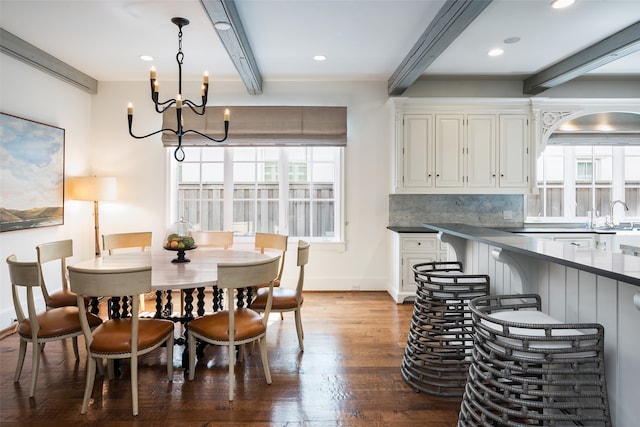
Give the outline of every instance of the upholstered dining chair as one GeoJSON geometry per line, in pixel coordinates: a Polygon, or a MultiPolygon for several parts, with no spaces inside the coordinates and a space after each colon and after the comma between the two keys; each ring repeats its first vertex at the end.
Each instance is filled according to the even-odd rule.
{"type": "MultiPolygon", "coordinates": [[[[92,331],[84,317],[86,310],[82,305],[80,309],[80,317],[87,346],[87,376],[81,413],[86,414],[94,385],[97,362],[102,363],[102,359],[107,359],[109,380],[113,378],[114,369],[113,365],[114,359],[130,359],[131,390],[133,415],[138,415],[138,362],[139,356],[146,354],[166,344],[167,377],[172,381],[173,371],[174,324],[170,320],[146,318],[138,318],[139,299],[134,297],[132,301],[133,309],[130,317],[106,320],[98,327],[92,331]]],[[[124,295],[139,295],[151,291],[151,266],[109,270],[91,270],[69,266],[69,276],[71,289],[77,294],[78,302],[85,296],[99,296],[112,297],[124,295]]]]}
{"type": "MultiPolygon", "coordinates": [[[[281,313],[295,311],[295,317],[296,327],[300,351],[304,351],[304,345],[303,340],[304,334],[301,319],[301,315],[300,311],[304,300],[302,295],[304,280],[304,272],[305,266],[308,262],[310,244],[302,240],[298,240],[297,263],[299,270],[297,285],[295,289],[282,287],[274,288],[273,291],[271,311],[281,313]]],[[[262,288],[257,291],[256,297],[251,303],[250,308],[261,313],[265,311],[268,303],[268,288],[262,288]]]]}
{"type": "MultiPolygon", "coordinates": [[[[66,264],[66,259],[73,256],[73,245],[70,239],[44,243],[36,246],[38,270],[41,288],[47,308],[55,308],[67,306],[75,306],[77,303],[76,296],[69,288],[66,264]],[[61,278],[60,282],[61,286],[61,290],[51,293],[47,289],[44,271],[46,269],[45,264],[52,265],[57,262],[60,266],[61,278]]],[[[85,299],[85,305],[89,304],[91,298],[85,299]]]]}
{"type": "Polygon", "coordinates": [[[108,251],[109,255],[112,255],[115,249],[135,248],[139,248],[143,251],[152,244],[152,232],[132,232],[130,233],[119,233],[104,235],[102,235],[103,245],[103,250],[108,251]]]}
{"type": "Polygon", "coordinates": [[[196,245],[200,247],[210,247],[228,249],[233,245],[234,235],[233,231],[192,231],[191,235],[194,239],[196,245]]]}
{"type": "Polygon", "coordinates": [[[235,347],[240,346],[239,358],[241,359],[244,344],[258,341],[267,384],[272,383],[268,361],[266,343],[266,336],[268,315],[271,309],[273,285],[278,273],[280,256],[262,261],[246,263],[218,263],[218,275],[217,286],[221,289],[225,289],[230,293],[239,288],[245,288],[257,283],[269,283],[268,292],[268,298],[264,317],[252,309],[244,307],[238,307],[233,303],[232,298],[226,298],[228,309],[211,314],[207,314],[190,322],[188,337],[189,365],[189,381],[194,379],[196,367],[196,341],[200,340],[209,344],[228,347],[229,369],[229,401],[233,401],[235,378],[234,374],[235,356],[235,347]]]}
{"type": "MultiPolygon", "coordinates": [[[[41,349],[44,344],[48,342],[72,338],[76,360],[80,360],[77,345],[77,337],[83,334],[77,299],[76,305],[52,308],[37,314],[34,298],[34,289],[41,286],[40,275],[37,262],[19,262],[15,255],[10,255],[6,260],[9,271],[14,306],[18,323],[18,332],[20,339],[18,362],[13,382],[18,382],[21,374],[28,342],[32,344],[32,366],[29,398],[34,396],[39,367],[41,349]],[[27,316],[23,310],[23,303],[20,297],[19,288],[26,288],[26,298],[27,316]]],[[[102,319],[85,311],[85,316],[84,320],[88,329],[93,329],[102,323],[102,319]]]]}

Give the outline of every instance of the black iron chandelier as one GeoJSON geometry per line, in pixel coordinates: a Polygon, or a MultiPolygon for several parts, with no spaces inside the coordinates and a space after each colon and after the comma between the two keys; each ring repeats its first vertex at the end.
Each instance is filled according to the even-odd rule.
{"type": "Polygon", "coordinates": [[[142,139],[166,131],[173,132],[178,138],[178,145],[174,152],[174,158],[179,162],[183,162],[185,155],[182,145],[182,137],[188,133],[194,133],[214,142],[223,142],[228,138],[229,120],[229,110],[225,108],[224,117],[224,136],[220,139],[216,139],[200,132],[192,129],[185,130],[183,126],[182,110],[184,106],[188,107],[196,114],[201,116],[205,114],[209,85],[207,71],[203,76],[203,84],[201,92],[202,99],[202,103],[199,105],[189,100],[183,98],[182,91],[182,67],[184,56],[182,49],[182,27],[189,24],[189,20],[179,17],[175,17],[170,20],[179,28],[178,35],[178,52],[176,55],[176,60],[178,64],[178,93],[175,99],[169,99],[163,102],[159,102],[159,84],[156,78],[156,70],[152,67],[150,73],[150,78],[151,98],[154,103],[156,111],[161,114],[174,105],[176,106],[177,124],[177,129],[166,128],[141,136],[134,135],[132,131],[133,115],[133,106],[130,102],[127,109],[129,133],[133,138],[142,139]]]}

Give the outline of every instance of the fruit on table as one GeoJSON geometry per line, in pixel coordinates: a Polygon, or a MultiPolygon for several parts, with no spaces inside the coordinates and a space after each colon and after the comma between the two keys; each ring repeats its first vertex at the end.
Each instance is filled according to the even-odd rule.
{"type": "Polygon", "coordinates": [[[170,234],[167,239],[164,245],[166,248],[177,249],[189,249],[195,246],[195,242],[192,236],[181,236],[177,234],[170,234]]]}

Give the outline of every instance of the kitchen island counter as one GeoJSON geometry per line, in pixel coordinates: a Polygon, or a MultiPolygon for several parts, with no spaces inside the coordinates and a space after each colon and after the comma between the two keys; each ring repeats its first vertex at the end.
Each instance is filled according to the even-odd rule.
{"type": "Polygon", "coordinates": [[[460,238],[479,242],[547,262],[551,262],[631,284],[640,287],[640,258],[608,251],[598,251],[580,248],[575,246],[549,240],[536,238],[497,229],[480,227],[463,224],[447,223],[443,224],[422,224],[427,229],[439,232],[460,238]]]}

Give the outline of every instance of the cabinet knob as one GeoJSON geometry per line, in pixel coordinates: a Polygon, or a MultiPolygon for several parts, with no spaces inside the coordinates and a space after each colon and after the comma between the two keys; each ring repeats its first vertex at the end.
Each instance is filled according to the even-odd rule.
{"type": "Polygon", "coordinates": [[[421,244],[421,242],[418,242],[417,245],[420,246],[421,244]]]}
{"type": "Polygon", "coordinates": [[[499,175],[502,177],[504,177],[504,174],[499,175]]]}
{"type": "Polygon", "coordinates": [[[492,177],[495,178],[496,176],[496,174],[493,174],[492,177]]]}

